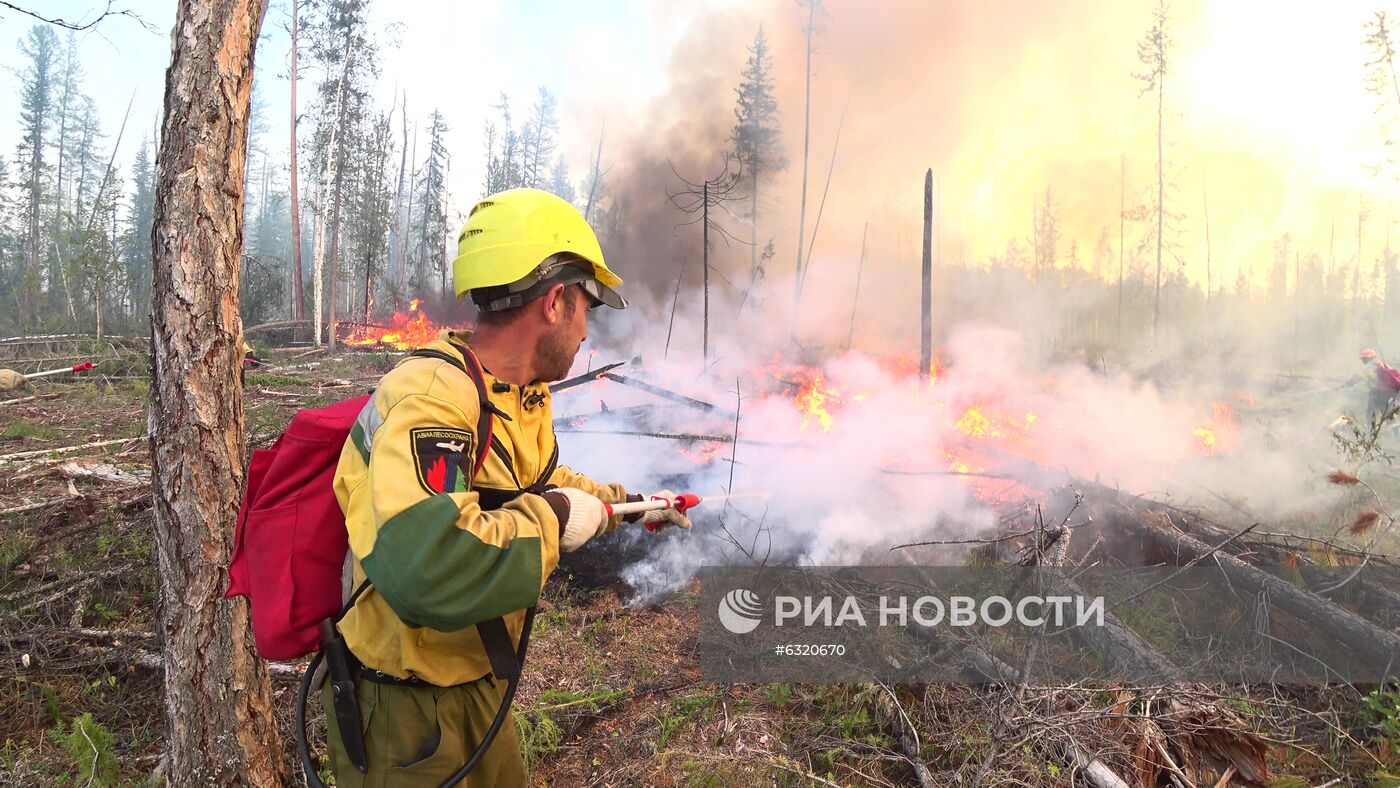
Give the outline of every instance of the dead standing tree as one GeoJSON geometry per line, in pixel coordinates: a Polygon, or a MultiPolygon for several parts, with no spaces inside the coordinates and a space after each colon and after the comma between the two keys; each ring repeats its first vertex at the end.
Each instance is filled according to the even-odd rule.
{"type": "Polygon", "coordinates": [[[668,200],[685,214],[698,214],[695,218],[677,226],[684,226],[700,223],[702,227],[702,277],[703,299],[702,340],[702,358],[708,362],[709,352],[708,332],[709,328],[710,235],[712,230],[727,243],[731,240],[742,243],[711,217],[716,208],[728,212],[725,204],[741,197],[741,170],[730,171],[730,159],[725,157],[723,170],[715,177],[698,183],[689,181],[678,173],[672,164],[672,173],[686,186],[680,192],[668,193],[668,200]]]}
{"type": "Polygon", "coordinates": [[[291,0],[291,21],[288,29],[290,40],[290,107],[289,180],[290,218],[292,231],[293,283],[293,302],[290,319],[301,321],[305,319],[304,303],[300,211],[298,184],[299,178],[297,159],[297,124],[298,120],[296,91],[297,85],[298,50],[297,45],[299,32],[298,9],[301,0],[291,0]]]}
{"type": "Polygon", "coordinates": [[[1159,331],[1163,250],[1165,215],[1165,184],[1163,140],[1164,110],[1164,82],[1169,68],[1168,53],[1171,43],[1167,28],[1168,18],[1166,0],[1159,0],[1154,16],[1154,25],[1138,44],[1138,57],[1147,70],[1133,76],[1143,84],[1139,96],[1155,92],[1156,104],[1156,144],[1157,156],[1156,231],[1155,235],[1156,267],[1154,291],[1152,342],[1156,347],[1159,331]]]}
{"type": "Polygon", "coordinates": [[[789,336],[790,340],[795,338],[798,313],[800,309],[801,289],[804,261],[804,241],[808,178],[808,165],[810,145],[811,85],[812,68],[811,61],[814,51],[814,36],[826,30],[817,19],[828,16],[821,0],[798,0],[798,4],[808,8],[808,17],[804,32],[806,42],[805,53],[805,88],[804,111],[803,164],[802,189],[799,213],[798,246],[795,264],[794,300],[793,313],[789,336]]]}
{"type": "Polygon", "coordinates": [[[932,362],[932,254],[933,171],[930,167],[926,173],[924,184],[923,234],[921,264],[921,314],[919,379],[922,385],[927,385],[932,362]]]}
{"type": "Polygon", "coordinates": [[[152,446],[156,552],[160,585],[159,624],[163,655],[169,754],[167,775],[173,786],[239,785],[282,786],[284,775],[265,667],[253,648],[246,603],[222,599],[243,476],[243,399],[237,376],[242,360],[238,295],[243,223],[243,192],[254,51],[264,10],[264,0],[180,0],[173,37],[172,60],[167,73],[152,236],[154,267],[152,346],[154,364],[149,419],[152,446]]]}

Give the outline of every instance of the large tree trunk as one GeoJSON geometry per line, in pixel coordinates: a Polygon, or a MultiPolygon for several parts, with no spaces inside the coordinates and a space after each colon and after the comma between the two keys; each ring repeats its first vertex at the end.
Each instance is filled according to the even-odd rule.
{"type": "Polygon", "coordinates": [[[170,785],[177,786],[237,785],[282,786],[284,777],[265,667],[254,651],[245,601],[222,599],[244,469],[243,399],[238,373],[242,358],[238,292],[243,222],[243,190],[254,49],[264,9],[264,0],[180,0],[166,85],[152,238],[154,259],[152,400],[149,421],[153,451],[156,547],[160,584],[159,622],[164,661],[170,785]]]}

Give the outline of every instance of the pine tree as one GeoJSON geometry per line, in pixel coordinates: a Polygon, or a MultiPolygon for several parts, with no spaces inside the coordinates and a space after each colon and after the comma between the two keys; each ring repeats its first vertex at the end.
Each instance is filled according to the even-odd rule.
{"type": "Polygon", "coordinates": [[[26,329],[39,325],[38,308],[45,278],[42,270],[44,241],[40,231],[49,216],[50,194],[45,152],[49,145],[48,134],[52,120],[58,51],[57,37],[49,27],[36,24],[18,46],[27,62],[21,73],[21,140],[15,159],[23,168],[21,211],[23,222],[22,256],[24,263],[19,307],[21,326],[26,329]]]}
{"type": "Polygon", "coordinates": [[[546,189],[571,203],[575,202],[576,196],[574,188],[570,180],[566,164],[562,155],[556,158],[546,189]]]}
{"type": "Polygon", "coordinates": [[[522,185],[532,188],[546,188],[549,183],[548,169],[557,147],[558,124],[556,98],[546,89],[541,86],[523,137],[522,164],[522,185]]]}
{"type": "Polygon", "coordinates": [[[0,326],[5,330],[18,330],[16,319],[21,313],[20,291],[22,270],[19,264],[20,257],[10,223],[14,210],[14,204],[11,196],[9,167],[4,157],[0,155],[0,314],[7,316],[0,319],[0,326]]]}
{"type": "Polygon", "coordinates": [[[524,185],[524,169],[522,154],[521,134],[514,129],[508,95],[502,92],[498,103],[492,107],[500,115],[499,125],[489,120],[486,125],[487,151],[486,175],[483,196],[524,185]]]}
{"type": "Polygon", "coordinates": [[[751,278],[757,273],[759,193],[764,178],[785,169],[789,165],[783,153],[777,121],[779,113],[774,93],[771,56],[761,25],[755,36],[740,84],[735,91],[738,97],[735,109],[736,123],[731,136],[741,173],[745,176],[749,193],[751,233],[751,278]]]}
{"type": "Polygon", "coordinates": [[[387,266],[393,194],[391,187],[390,156],[393,149],[390,114],[380,112],[370,129],[370,133],[363,141],[362,151],[357,155],[352,186],[354,202],[351,206],[354,219],[348,231],[346,255],[354,267],[356,298],[352,305],[367,323],[372,316],[376,287],[382,273],[387,266]]]}
{"type": "Polygon", "coordinates": [[[151,230],[154,207],[155,174],[149,140],[143,137],[134,162],[131,176],[133,188],[127,215],[126,231],[124,235],[122,256],[125,262],[129,304],[132,315],[143,321],[148,317],[150,304],[151,268],[151,230]]]}
{"type": "Polygon", "coordinates": [[[446,172],[449,165],[449,156],[446,149],[445,136],[448,128],[440,112],[434,109],[429,122],[429,150],[420,198],[421,202],[418,235],[418,288],[425,288],[434,272],[440,276],[440,281],[445,283],[447,226],[446,211],[446,172]]]}
{"type": "Polygon", "coordinates": [[[263,0],[181,0],[178,5],[163,112],[153,241],[155,264],[149,430],[152,436],[153,539],[159,577],[156,629],[160,634],[166,727],[164,742],[171,788],[237,784],[281,788],[287,782],[266,667],[253,650],[247,605],[222,600],[244,472],[244,398],[238,375],[242,359],[242,331],[236,296],[241,255],[246,128],[254,49],[265,8],[263,0]]]}
{"type": "MultiPolygon", "coordinates": [[[[325,74],[317,89],[317,122],[308,169],[316,175],[316,233],[313,324],[319,328],[322,310],[326,310],[331,330],[328,337],[333,346],[337,310],[342,310],[350,288],[340,290],[346,257],[341,248],[341,219],[356,198],[347,177],[350,163],[362,153],[366,129],[371,119],[370,92],[378,74],[377,46],[367,26],[368,0],[335,0],[310,9],[318,14],[315,21],[307,25],[307,50],[325,74]],[[322,282],[329,287],[323,304],[320,295],[322,282]]],[[[322,334],[318,330],[316,339],[319,344],[322,334]]]]}

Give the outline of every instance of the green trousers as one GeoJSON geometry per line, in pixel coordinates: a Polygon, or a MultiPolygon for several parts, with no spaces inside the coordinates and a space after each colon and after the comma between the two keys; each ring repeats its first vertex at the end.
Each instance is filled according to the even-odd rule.
{"type": "MultiPolygon", "coordinates": [[[[492,722],[500,705],[505,683],[486,678],[453,688],[422,688],[378,683],[362,679],[356,685],[368,770],[359,773],[346,756],[331,703],[329,681],[322,692],[322,705],[326,712],[332,766],[338,788],[418,786],[437,787],[468,760],[492,722]]],[[[485,788],[489,786],[526,786],[527,779],[512,716],[507,717],[488,752],[459,785],[465,788],[485,788]]]]}

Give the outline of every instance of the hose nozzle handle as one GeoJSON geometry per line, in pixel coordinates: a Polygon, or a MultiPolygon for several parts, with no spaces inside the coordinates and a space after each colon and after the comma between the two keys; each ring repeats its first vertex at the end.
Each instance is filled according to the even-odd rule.
{"type": "MultiPolygon", "coordinates": [[[[699,495],[692,494],[680,494],[670,500],[657,496],[652,497],[653,501],[663,502],[668,505],[658,508],[672,508],[679,512],[684,513],[689,509],[698,505],[702,499],[699,495]]],[[[649,523],[645,526],[649,532],[655,532],[662,527],[660,523],[649,523]]]]}

